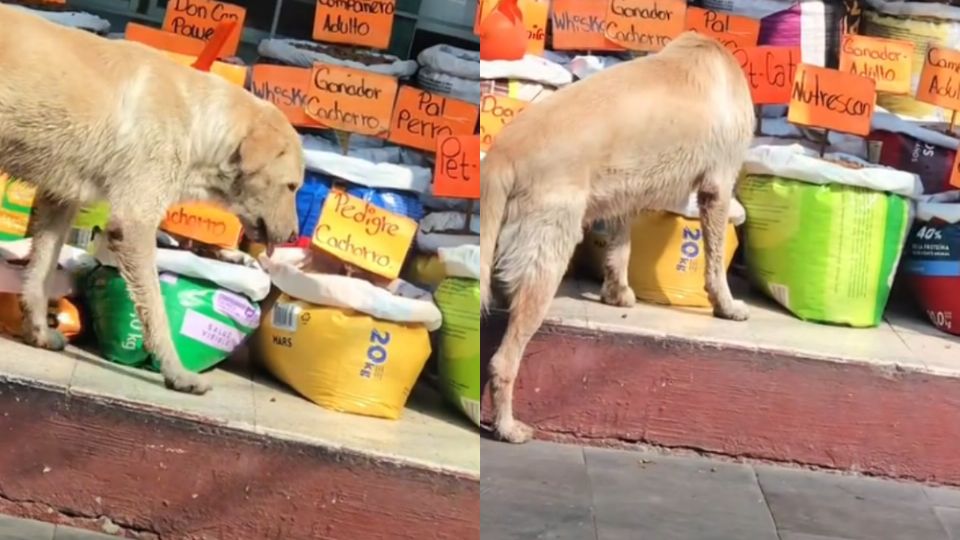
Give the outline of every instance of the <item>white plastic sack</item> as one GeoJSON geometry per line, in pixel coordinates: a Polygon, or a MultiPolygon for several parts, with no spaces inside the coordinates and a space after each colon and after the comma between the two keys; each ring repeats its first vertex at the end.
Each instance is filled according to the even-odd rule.
{"type": "Polygon", "coordinates": [[[424,167],[377,162],[357,157],[342,155],[339,150],[333,151],[329,142],[316,137],[302,136],[305,163],[308,170],[324,173],[357,184],[373,188],[390,189],[419,193],[429,192],[432,177],[430,169],[424,167]]]}
{"type": "MultiPolygon", "coordinates": [[[[73,281],[71,273],[95,267],[97,263],[94,258],[84,251],[72,246],[64,245],[57,260],[59,268],[55,271],[47,288],[48,296],[53,299],[60,299],[73,293],[73,281]]],[[[23,239],[19,240],[0,242],[0,293],[21,294],[25,267],[20,265],[10,264],[6,261],[19,261],[26,260],[29,256],[32,244],[32,239],[23,239]]]]}
{"type": "Polygon", "coordinates": [[[480,237],[476,235],[445,233],[427,233],[420,230],[417,234],[416,241],[417,247],[420,252],[427,253],[438,253],[439,249],[446,248],[451,248],[469,245],[480,245],[480,237]]]}
{"type": "Polygon", "coordinates": [[[480,94],[479,80],[463,78],[447,74],[428,68],[421,68],[417,75],[418,86],[435,94],[445,95],[471,103],[480,104],[480,94]]]}
{"type": "MultiPolygon", "coordinates": [[[[269,293],[271,285],[270,278],[264,270],[200,257],[188,251],[164,249],[157,249],[157,266],[159,272],[170,272],[180,275],[210,281],[221,287],[246,296],[256,302],[262,301],[269,293]]],[[[100,242],[97,247],[96,257],[104,266],[117,267],[115,255],[107,249],[106,243],[100,242]]]]}
{"type": "Polygon", "coordinates": [[[522,60],[510,61],[504,60],[480,61],[480,78],[484,80],[499,79],[519,80],[536,82],[546,86],[561,87],[573,83],[573,75],[561,65],[550,61],[545,58],[528,54],[522,60]]]}
{"type": "Polygon", "coordinates": [[[817,184],[837,183],[892,193],[914,198],[922,194],[922,185],[919,178],[914,174],[872,164],[855,156],[830,152],[824,157],[854,164],[861,168],[851,168],[827,161],[819,157],[816,151],[796,144],[786,146],[768,145],[753,146],[748,152],[743,168],[744,173],[755,175],[770,175],[817,184]]]}
{"type": "MultiPolygon", "coordinates": [[[[461,213],[451,212],[435,212],[425,215],[419,226],[420,230],[427,233],[435,233],[452,232],[465,233],[466,215],[461,213]]],[[[475,214],[471,217],[470,228],[470,232],[479,235],[481,215],[475,214]]]]}
{"type": "Polygon", "coordinates": [[[440,44],[425,49],[418,55],[417,59],[422,69],[425,68],[438,73],[475,81],[480,80],[480,72],[479,68],[480,56],[478,51],[467,50],[444,44],[440,44]]]}
{"type": "Polygon", "coordinates": [[[439,248],[438,253],[439,259],[444,266],[447,276],[480,280],[480,247],[467,245],[453,248],[439,248]]]}
{"type": "Polygon", "coordinates": [[[579,55],[574,58],[566,65],[566,69],[572,73],[577,79],[585,79],[592,75],[621,63],[625,61],[617,57],[609,56],[579,55]]]}
{"type": "Polygon", "coordinates": [[[352,68],[399,78],[408,78],[417,71],[417,62],[412,60],[404,61],[395,56],[365,51],[367,55],[379,58],[381,63],[369,65],[360,62],[338,58],[321,52],[308,49],[315,48],[321,45],[311,41],[283,39],[265,39],[258,45],[258,53],[262,56],[277,60],[289,65],[311,68],[314,63],[324,63],[352,68]]]}
{"type": "MultiPolygon", "coordinates": [[[[261,256],[260,261],[269,274],[272,281],[282,292],[294,298],[319,305],[350,309],[387,321],[423,324],[430,332],[439,329],[442,323],[442,316],[438,308],[430,301],[399,296],[386,289],[377,287],[365,280],[330,274],[308,273],[299,269],[309,257],[309,251],[292,248],[277,248],[271,257],[261,256]]],[[[429,298],[427,294],[418,296],[429,298]]]]}

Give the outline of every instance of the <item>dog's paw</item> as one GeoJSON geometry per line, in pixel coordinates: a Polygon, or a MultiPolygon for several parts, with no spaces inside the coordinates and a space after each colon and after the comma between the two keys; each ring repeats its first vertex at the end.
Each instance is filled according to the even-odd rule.
{"type": "Polygon", "coordinates": [[[198,395],[202,395],[211,390],[211,385],[203,378],[196,374],[188,372],[174,376],[165,378],[165,385],[171,390],[198,395]]]}
{"type": "Polygon", "coordinates": [[[628,308],[634,307],[636,303],[636,296],[633,289],[628,286],[610,285],[605,284],[602,289],[601,294],[601,298],[602,302],[608,305],[619,307],[628,308]]]}
{"type": "Polygon", "coordinates": [[[750,314],[748,306],[743,301],[737,300],[733,300],[728,306],[722,307],[718,307],[714,309],[714,315],[719,318],[735,321],[744,321],[748,320],[750,314]]]}
{"type": "Polygon", "coordinates": [[[497,436],[503,441],[515,444],[522,444],[530,441],[533,437],[534,432],[533,428],[519,421],[514,420],[497,427],[495,431],[497,436]]]}
{"type": "Polygon", "coordinates": [[[68,341],[64,334],[58,330],[46,327],[38,330],[24,333],[23,341],[27,344],[39,348],[54,351],[62,351],[66,349],[68,341]]]}

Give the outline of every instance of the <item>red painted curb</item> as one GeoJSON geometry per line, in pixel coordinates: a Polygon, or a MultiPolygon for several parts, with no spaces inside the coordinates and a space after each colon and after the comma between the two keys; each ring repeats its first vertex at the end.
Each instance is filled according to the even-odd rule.
{"type": "MultiPolygon", "coordinates": [[[[530,342],[516,386],[515,410],[518,418],[537,427],[543,437],[561,435],[585,443],[615,440],[700,450],[712,453],[854,471],[885,476],[960,485],[960,379],[916,373],[885,370],[863,364],[844,363],[739,349],[710,347],[695,342],[593,332],[548,325],[530,342]]],[[[502,320],[484,321],[483,366],[487,364],[502,335],[502,320]]],[[[483,404],[484,419],[490,419],[489,388],[485,388],[483,404]]]]}
{"type": "Polygon", "coordinates": [[[130,535],[147,538],[259,540],[264,539],[447,539],[479,539],[479,481],[380,461],[370,457],[266,438],[59,392],[0,380],[0,508],[21,516],[57,522],[91,523],[100,516],[108,517],[130,535]]]}

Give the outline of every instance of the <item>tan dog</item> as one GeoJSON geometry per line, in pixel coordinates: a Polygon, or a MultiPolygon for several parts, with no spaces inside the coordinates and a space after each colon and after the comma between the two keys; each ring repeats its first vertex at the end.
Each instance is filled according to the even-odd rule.
{"type": "Polygon", "coordinates": [[[732,192],[752,136],[755,120],[747,82],[735,58],[713,39],[686,32],[659,53],[616,66],[563,89],[543,101],[530,106],[500,133],[481,166],[481,290],[484,311],[490,303],[492,277],[512,299],[505,339],[490,362],[496,433],[508,442],[524,442],[532,436],[532,429],[514,419],[512,407],[513,388],[525,347],[542,322],[582,234],[582,224],[602,220],[612,221],[602,294],[603,302],[627,308],[636,302],[627,280],[630,240],[629,218],[640,210],[671,208],[697,191],[704,233],[707,266],[706,289],[717,317],[747,320],[748,309],[730,294],[722,259],[724,235],[732,192]]]}
{"type": "Polygon", "coordinates": [[[42,348],[63,349],[65,338],[47,327],[45,283],[79,207],[95,200],[106,200],[112,207],[106,236],[142,321],[145,347],[159,360],[167,386],[184,392],[204,393],[209,387],[200,377],[184,370],[175,351],[160,291],[155,260],[156,231],[169,205],[186,200],[215,200],[238,215],[255,242],[283,242],[298,232],[294,195],[302,182],[304,168],[300,137],[277,108],[216,76],[178,65],[159,52],[137,43],[107,40],[85,32],[55,25],[16,8],[0,7],[0,170],[33,183],[39,189],[32,226],[33,249],[22,296],[25,341],[42,348]]]}

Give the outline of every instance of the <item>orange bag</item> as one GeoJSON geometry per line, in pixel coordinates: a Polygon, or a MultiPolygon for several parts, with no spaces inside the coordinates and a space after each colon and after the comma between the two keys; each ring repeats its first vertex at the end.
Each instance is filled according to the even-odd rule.
{"type": "MultiPolygon", "coordinates": [[[[79,336],[81,332],[80,314],[76,306],[65,298],[64,298],[50,304],[48,311],[48,326],[59,330],[68,340],[72,340],[79,336]]],[[[0,293],[0,332],[15,337],[21,337],[23,314],[20,307],[20,300],[19,295],[7,293],[0,293]]]]}

